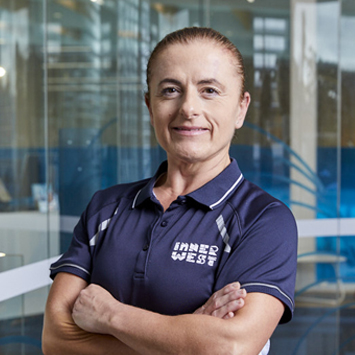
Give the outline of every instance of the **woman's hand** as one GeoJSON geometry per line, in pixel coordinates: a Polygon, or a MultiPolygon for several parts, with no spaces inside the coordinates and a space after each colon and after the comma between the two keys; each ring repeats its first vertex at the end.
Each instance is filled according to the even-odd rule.
{"type": "Polygon", "coordinates": [[[245,289],[241,289],[240,282],[236,282],[227,285],[220,290],[214,293],[203,306],[197,309],[193,314],[202,314],[214,316],[223,319],[228,319],[234,317],[234,313],[244,306],[244,299],[247,294],[245,289]]]}
{"type": "Polygon", "coordinates": [[[112,310],[117,308],[120,304],[110,293],[100,286],[95,284],[91,284],[79,293],[79,295],[74,304],[72,315],[74,322],[82,329],[88,332],[104,334],[109,334],[111,317],[113,313],[112,310]]]}

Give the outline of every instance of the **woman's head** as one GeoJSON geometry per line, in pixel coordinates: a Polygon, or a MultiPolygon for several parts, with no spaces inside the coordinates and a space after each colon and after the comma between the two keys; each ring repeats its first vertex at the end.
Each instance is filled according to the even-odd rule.
{"type": "Polygon", "coordinates": [[[231,48],[235,47],[226,42],[222,36],[210,29],[186,29],[167,37],[164,41],[168,43],[158,45],[150,61],[148,76],[149,94],[145,97],[151,120],[158,142],[167,153],[168,159],[181,160],[191,163],[213,161],[219,161],[229,162],[229,148],[235,129],[239,129],[243,124],[250,101],[250,96],[242,87],[243,73],[240,59],[238,60],[231,48]],[[181,37],[181,33],[193,33],[189,36],[181,37]]]}
{"type": "Polygon", "coordinates": [[[146,96],[149,96],[150,90],[150,84],[153,73],[153,69],[160,53],[170,46],[177,44],[189,44],[195,41],[205,41],[213,43],[221,47],[229,52],[234,63],[237,74],[240,78],[241,92],[241,97],[242,99],[245,91],[245,73],[242,55],[234,44],[226,37],[217,31],[211,28],[195,27],[189,27],[187,28],[181,29],[171,33],[164,37],[156,46],[150,56],[147,67],[147,76],[146,78],[148,91],[146,96]]]}

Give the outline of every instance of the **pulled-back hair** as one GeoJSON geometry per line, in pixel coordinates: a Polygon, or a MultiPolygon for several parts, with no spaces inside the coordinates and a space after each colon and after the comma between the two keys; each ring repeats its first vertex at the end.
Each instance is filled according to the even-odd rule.
{"type": "Polygon", "coordinates": [[[219,45],[229,51],[234,59],[237,73],[240,75],[241,81],[241,96],[243,97],[245,90],[245,73],[242,55],[234,44],[226,37],[217,31],[211,28],[199,27],[187,27],[168,34],[158,43],[152,52],[148,61],[147,68],[147,75],[146,79],[149,96],[149,85],[151,80],[152,70],[152,66],[159,53],[171,45],[178,44],[188,44],[196,40],[205,40],[213,42],[219,45]]]}

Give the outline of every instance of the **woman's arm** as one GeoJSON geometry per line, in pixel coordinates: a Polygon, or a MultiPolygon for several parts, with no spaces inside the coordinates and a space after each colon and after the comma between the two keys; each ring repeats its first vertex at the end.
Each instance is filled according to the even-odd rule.
{"type": "MultiPolygon", "coordinates": [[[[72,317],[73,306],[80,292],[87,287],[87,283],[82,279],[74,275],[66,273],[59,273],[55,278],[48,297],[45,314],[42,341],[43,353],[47,355],[66,354],[64,353],[83,355],[99,354],[116,355],[136,355],[139,353],[134,350],[113,336],[105,334],[101,334],[85,331],[77,326],[72,317]]],[[[227,286],[212,295],[210,299],[194,313],[201,315],[211,315],[222,318],[227,319],[234,316],[234,312],[243,307],[246,294],[245,290],[241,290],[238,282],[227,286]]],[[[103,303],[102,307],[106,307],[103,303]]],[[[104,298],[102,301],[106,302],[104,298]]]]}
{"type": "Polygon", "coordinates": [[[113,336],[89,333],[78,327],[73,320],[72,315],[73,306],[79,294],[87,285],[86,281],[74,275],[66,273],[59,273],[55,278],[48,297],[45,313],[42,340],[42,350],[45,355],[61,355],[66,353],[72,355],[96,355],[100,354],[115,355],[137,355],[138,353],[127,346],[113,336]]]}
{"type": "Polygon", "coordinates": [[[115,299],[105,290],[99,286],[92,284],[80,292],[73,309],[73,318],[77,325],[89,332],[105,334],[110,334],[141,354],[147,355],[190,354],[194,355],[201,354],[205,355],[212,354],[232,354],[255,355],[259,353],[275,329],[284,311],[284,304],[274,297],[266,294],[253,293],[246,296],[244,307],[237,311],[234,317],[228,320],[196,314],[176,316],[165,316],[123,304],[115,299]]]}

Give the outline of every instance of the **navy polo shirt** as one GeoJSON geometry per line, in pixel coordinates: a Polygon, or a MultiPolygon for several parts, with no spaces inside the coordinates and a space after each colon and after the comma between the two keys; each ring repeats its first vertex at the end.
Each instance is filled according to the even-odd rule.
{"type": "Polygon", "coordinates": [[[272,295],[281,300],[286,306],[281,322],[287,322],[292,318],[297,256],[297,231],[294,217],[286,206],[244,178],[236,162],[233,158],[231,163],[222,173],[200,188],[184,196],[179,196],[165,212],[153,192],[155,181],[167,168],[167,162],[162,164],[153,178],[128,184],[117,185],[96,193],[75,227],[72,242],[68,250],[51,268],[52,279],[59,272],[68,272],[83,278],[89,283],[94,283],[102,286],[121,302],[163,314],[172,315],[191,313],[206,302],[213,293],[231,282],[238,281],[249,292],[260,292],[272,295]]]}

